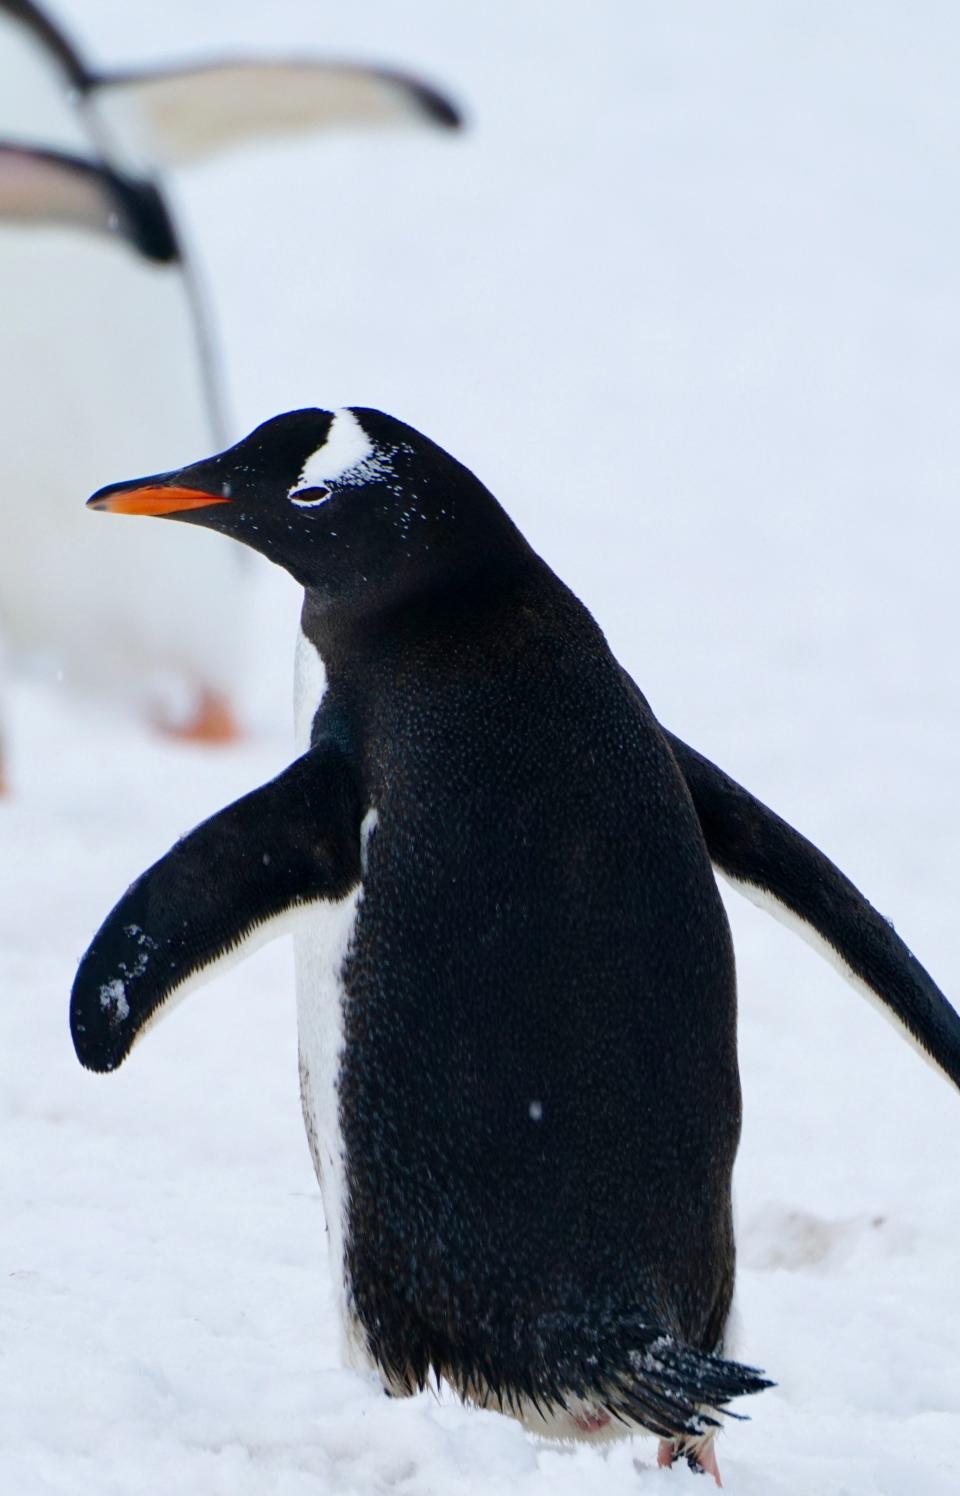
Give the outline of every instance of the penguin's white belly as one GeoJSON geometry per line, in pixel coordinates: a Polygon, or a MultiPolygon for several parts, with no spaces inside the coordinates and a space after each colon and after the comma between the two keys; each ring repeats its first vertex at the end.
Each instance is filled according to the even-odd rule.
{"type": "MultiPolygon", "coordinates": [[[[373,1369],[353,1308],[344,1262],[347,1191],[346,1164],[339,1106],[339,1078],[344,1039],[344,1002],[343,967],[353,939],[363,889],[362,883],[340,902],[317,904],[308,927],[300,926],[294,938],[296,971],[301,1099],[305,1128],[320,1187],[327,1228],[332,1283],[339,1310],[342,1358],[357,1369],[373,1369]]],[[[315,647],[300,630],[297,642],[294,678],[294,714],[296,750],[302,754],[309,748],[312,726],[326,688],[326,671],[315,647]]],[[[361,829],[362,860],[376,821],[375,812],[368,812],[361,829]]]]}
{"type": "Polygon", "coordinates": [[[199,528],[187,538],[176,524],[105,517],[85,512],[84,501],[95,488],[110,482],[178,467],[209,453],[213,440],[195,333],[179,266],[152,266],[125,246],[64,229],[0,227],[0,280],[5,292],[0,329],[0,369],[5,371],[0,402],[0,469],[5,517],[5,543],[0,549],[0,622],[16,647],[52,659],[68,678],[118,687],[129,695],[150,695],[150,673],[172,674],[227,691],[241,654],[236,639],[245,569],[239,547],[199,528]]]}
{"type": "Polygon", "coordinates": [[[347,1202],[346,1165],[339,1104],[339,1072],[344,1040],[342,968],[353,937],[362,890],[358,888],[340,903],[318,906],[310,928],[295,935],[300,1084],[304,1124],[320,1187],[327,1228],[332,1283],[340,1317],[342,1358],[357,1369],[369,1369],[371,1365],[354,1312],[345,1269],[344,1255],[347,1202]]]}

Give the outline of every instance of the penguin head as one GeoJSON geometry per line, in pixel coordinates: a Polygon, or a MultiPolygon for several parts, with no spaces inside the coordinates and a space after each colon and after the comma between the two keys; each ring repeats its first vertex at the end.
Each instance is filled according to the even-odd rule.
{"type": "Polygon", "coordinates": [[[225,452],[175,471],[103,487],[87,501],[90,508],[118,513],[157,515],[217,530],[263,553],[323,601],[334,604],[400,600],[403,594],[441,579],[453,584],[482,568],[528,552],[525,542],[494,498],[466,468],[416,430],[378,411],[356,407],[334,412],[308,408],[274,417],[225,452]]]}

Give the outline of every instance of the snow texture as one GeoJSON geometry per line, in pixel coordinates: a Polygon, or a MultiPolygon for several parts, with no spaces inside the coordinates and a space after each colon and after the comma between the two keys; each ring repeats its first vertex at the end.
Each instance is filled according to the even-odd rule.
{"type": "MultiPolygon", "coordinates": [[[[361,8],[227,0],[117,6],[110,0],[62,0],[59,10],[99,62],[120,65],[221,48],[361,54],[417,67],[457,88],[475,125],[470,136],[350,134],[243,152],[177,178],[177,195],[215,297],[238,435],[283,408],[374,404],[414,423],[475,468],[554,567],[590,605],[661,718],[809,835],[885,910],[949,995],[960,996],[956,553],[960,536],[960,209],[954,185],[960,142],[957,7],[931,0],[918,10],[883,0],[651,5],[368,0],[361,8]]],[[[0,807],[0,1099],[4,1228],[0,1242],[0,1490],[20,1496],[449,1496],[705,1493],[688,1469],[657,1470],[652,1439],[572,1452],[539,1444],[510,1420],[428,1395],[398,1402],[341,1365],[322,1211],[300,1119],[291,947],[278,941],[184,1004],[108,1079],[82,1072],[69,1045],[66,1002],[77,959],[125,885],[202,817],[280,770],[292,754],[288,722],[297,593],[281,576],[263,582],[246,685],[259,736],[219,754],[169,744],[59,688],[55,670],[10,682],[10,799],[0,807]]],[[[740,1259],[736,1355],[777,1378],[717,1446],[727,1492],[746,1496],[954,1496],[960,1443],[959,1099],[795,937],[730,893],[740,981],[745,1127],[737,1174],[740,1259]]]]}
{"type": "Polygon", "coordinates": [[[126,997],[126,990],[124,980],[114,979],[100,988],[100,1005],[106,1011],[112,1010],[118,1020],[123,1021],[129,1016],[129,1004],[126,997]]]}

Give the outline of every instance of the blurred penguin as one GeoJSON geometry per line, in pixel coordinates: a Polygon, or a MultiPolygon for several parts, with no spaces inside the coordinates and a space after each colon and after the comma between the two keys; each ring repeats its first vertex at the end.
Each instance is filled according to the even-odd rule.
{"type": "Polygon", "coordinates": [[[239,730],[235,689],[244,664],[240,592],[251,583],[248,557],[206,535],[189,558],[168,534],[144,539],[135,525],[106,536],[88,522],[81,497],[119,471],[161,468],[180,452],[202,452],[227,440],[216,367],[197,285],[158,172],[201,159],[248,138],[347,124],[397,125],[408,122],[455,128],[459,115],[444,97],[412,77],[381,69],[312,60],[221,60],[151,72],[95,72],[45,12],[28,0],[0,0],[0,273],[4,310],[0,323],[0,475],[6,495],[0,543],[0,626],[12,650],[59,679],[122,698],[167,731],[208,742],[230,741],[239,730]]]}

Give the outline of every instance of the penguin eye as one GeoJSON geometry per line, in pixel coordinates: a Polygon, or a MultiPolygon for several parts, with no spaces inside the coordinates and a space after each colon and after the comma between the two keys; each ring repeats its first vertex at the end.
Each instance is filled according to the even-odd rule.
{"type": "Polygon", "coordinates": [[[331,492],[330,488],[320,485],[315,485],[291,492],[288,496],[291,502],[298,507],[306,508],[318,506],[326,500],[331,492]]]}

